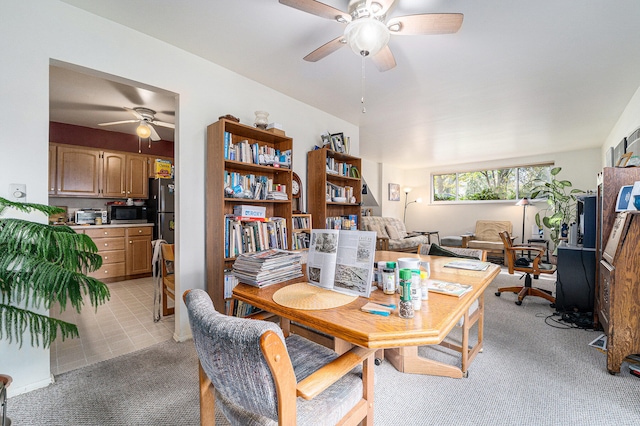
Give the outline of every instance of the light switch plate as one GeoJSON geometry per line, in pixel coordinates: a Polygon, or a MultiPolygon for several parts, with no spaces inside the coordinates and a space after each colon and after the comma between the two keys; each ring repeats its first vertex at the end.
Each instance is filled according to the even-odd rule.
{"type": "Polygon", "coordinates": [[[26,184],[9,184],[9,200],[19,202],[27,202],[26,184]]]}

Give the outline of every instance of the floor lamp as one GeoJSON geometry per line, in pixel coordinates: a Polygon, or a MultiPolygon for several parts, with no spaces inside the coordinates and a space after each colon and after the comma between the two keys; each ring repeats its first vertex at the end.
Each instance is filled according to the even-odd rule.
{"type": "Polygon", "coordinates": [[[532,204],[528,199],[529,198],[525,197],[515,204],[518,206],[523,206],[523,215],[522,230],[521,241],[523,245],[525,242],[524,238],[525,226],[526,211],[526,207],[532,204]]]}
{"type": "Polygon", "coordinates": [[[404,212],[403,221],[406,226],[406,212],[408,205],[412,204],[413,203],[421,203],[422,199],[421,198],[417,198],[417,199],[411,202],[408,202],[408,194],[413,189],[408,187],[404,189],[405,195],[405,199],[404,212]]]}

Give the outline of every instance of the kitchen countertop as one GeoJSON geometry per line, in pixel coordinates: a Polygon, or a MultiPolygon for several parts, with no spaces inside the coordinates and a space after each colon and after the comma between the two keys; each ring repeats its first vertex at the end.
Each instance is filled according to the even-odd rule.
{"type": "Polygon", "coordinates": [[[155,225],[152,223],[138,223],[134,224],[114,224],[92,225],[67,225],[74,229],[83,229],[90,228],[94,229],[105,228],[114,228],[118,227],[118,228],[141,227],[152,227],[155,225]]]}

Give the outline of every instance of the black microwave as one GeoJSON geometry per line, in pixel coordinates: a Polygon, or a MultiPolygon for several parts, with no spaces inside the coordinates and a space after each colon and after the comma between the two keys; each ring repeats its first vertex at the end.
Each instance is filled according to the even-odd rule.
{"type": "Polygon", "coordinates": [[[108,205],[108,220],[110,224],[124,224],[147,223],[147,206],[112,205],[108,205]]]}

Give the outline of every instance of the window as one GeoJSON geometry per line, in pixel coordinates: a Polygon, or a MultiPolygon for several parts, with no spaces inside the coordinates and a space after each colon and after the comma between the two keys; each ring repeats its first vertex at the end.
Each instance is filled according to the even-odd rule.
{"type": "Polygon", "coordinates": [[[460,201],[512,200],[530,196],[536,179],[549,181],[552,164],[538,165],[455,173],[433,175],[432,179],[433,197],[433,202],[460,201]]]}

